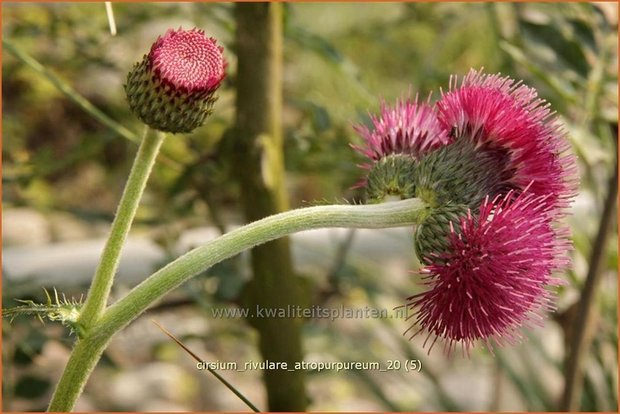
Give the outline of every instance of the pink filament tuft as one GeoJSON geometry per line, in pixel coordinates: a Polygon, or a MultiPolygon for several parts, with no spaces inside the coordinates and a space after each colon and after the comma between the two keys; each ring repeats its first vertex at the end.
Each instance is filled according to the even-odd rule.
{"type": "Polygon", "coordinates": [[[406,154],[418,157],[428,151],[448,143],[449,139],[438,120],[435,112],[430,105],[423,103],[418,103],[416,98],[413,102],[409,99],[397,101],[393,107],[388,106],[385,102],[381,102],[381,112],[378,117],[371,114],[372,128],[362,125],[353,127],[365,140],[365,147],[353,147],[370,159],[375,161],[387,155],[394,154],[406,154]]]}

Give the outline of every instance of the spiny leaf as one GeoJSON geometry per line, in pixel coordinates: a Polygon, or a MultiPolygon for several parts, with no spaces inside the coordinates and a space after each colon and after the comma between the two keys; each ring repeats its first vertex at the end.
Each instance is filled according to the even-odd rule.
{"type": "Polygon", "coordinates": [[[72,333],[78,329],[77,322],[82,304],[82,298],[75,300],[74,298],[68,299],[63,292],[60,298],[57,291],[54,287],[54,301],[48,292],[45,288],[46,303],[37,303],[31,300],[14,299],[18,302],[23,304],[22,305],[2,310],[2,316],[8,318],[11,324],[15,317],[22,315],[29,315],[34,316],[42,323],[44,323],[44,318],[55,322],[59,322],[70,329],[72,333]]]}

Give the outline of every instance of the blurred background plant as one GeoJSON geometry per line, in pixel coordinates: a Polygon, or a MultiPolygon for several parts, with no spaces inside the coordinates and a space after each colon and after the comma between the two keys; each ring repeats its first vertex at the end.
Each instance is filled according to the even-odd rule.
{"type": "MultiPolygon", "coordinates": [[[[572,270],[565,276],[570,283],[559,291],[558,310],[543,327],[529,331],[526,344],[499,350],[494,357],[479,349],[468,360],[459,356],[448,360],[437,350],[427,357],[419,340],[409,342],[401,334],[409,324],[401,319],[306,320],[300,330],[306,361],[376,361],[420,359],[422,372],[330,371],[305,372],[305,392],[311,410],[558,410],[613,411],[617,409],[617,152],[617,5],[612,3],[530,4],[392,3],[388,4],[287,4],[283,6],[283,105],[282,118],[286,197],[291,207],[364,198],[350,187],[360,178],[359,157],[348,145],[360,142],[350,126],[378,108],[379,97],[391,101],[411,91],[422,96],[447,84],[450,74],[464,74],[472,67],[507,74],[537,88],[562,118],[580,163],[581,187],[570,219],[575,245],[572,270]]],[[[127,72],[145,46],[170,27],[200,27],[223,42],[230,65],[228,78],[208,124],[191,135],[168,137],[147,189],[120,272],[117,294],[188,248],[245,221],[239,173],[245,167],[235,155],[228,128],[235,123],[237,75],[235,5],[195,3],[114,4],[117,35],[111,36],[104,4],[2,4],[3,56],[3,307],[13,306],[15,298],[43,300],[42,286],[78,296],[86,289],[136,147],[134,141],[141,124],[128,111],[122,87],[127,72]]],[[[245,406],[211,377],[195,369],[195,364],[147,320],[154,316],[206,359],[243,362],[260,360],[257,334],[242,318],[214,319],[213,309],[240,305],[249,279],[249,259],[243,255],[213,268],[184,286],[114,339],[96,370],[76,410],[243,410],[245,406]]],[[[306,305],[392,308],[421,288],[407,270],[417,268],[409,233],[404,231],[333,231],[293,237],[291,245],[294,268],[306,305]]],[[[72,340],[62,326],[19,317],[11,324],[3,322],[3,410],[44,410],[68,355],[72,340]]],[[[267,407],[260,371],[220,372],[260,407],[267,407]]]]}

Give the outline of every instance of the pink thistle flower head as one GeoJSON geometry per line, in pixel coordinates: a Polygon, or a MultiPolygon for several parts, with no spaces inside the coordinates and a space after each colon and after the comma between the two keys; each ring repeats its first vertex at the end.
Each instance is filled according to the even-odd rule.
{"type": "Polygon", "coordinates": [[[449,139],[447,134],[442,128],[432,107],[425,103],[419,104],[416,97],[415,101],[401,99],[392,108],[382,101],[379,116],[371,115],[372,128],[362,125],[358,125],[353,128],[361,135],[365,142],[365,147],[353,147],[371,160],[376,161],[388,155],[395,154],[406,154],[418,158],[427,151],[448,143],[449,139]]]}
{"type": "Polygon", "coordinates": [[[470,212],[460,219],[459,227],[451,225],[451,231],[447,238],[448,248],[434,255],[434,260],[420,271],[429,290],[410,297],[407,306],[416,310],[416,324],[419,328],[412,337],[424,331],[428,333],[425,343],[434,336],[433,345],[438,338],[444,339],[448,355],[460,343],[466,353],[474,343],[481,341],[491,349],[491,344],[515,343],[520,339],[519,327],[542,321],[541,312],[552,307],[550,294],[546,287],[559,284],[560,280],[553,278],[551,273],[564,268],[570,263],[566,254],[570,245],[566,233],[552,227],[552,209],[546,201],[549,196],[540,196],[527,192],[517,195],[510,192],[504,196],[497,197],[492,201],[488,198],[481,203],[478,216],[470,212]]]}
{"type": "Polygon", "coordinates": [[[363,166],[369,170],[364,184],[371,199],[380,200],[386,195],[399,195],[404,198],[417,197],[426,203],[428,210],[416,229],[415,240],[417,254],[424,266],[422,272],[428,290],[409,298],[408,307],[416,311],[417,334],[426,331],[429,338],[444,339],[449,354],[459,343],[466,352],[476,342],[483,342],[491,349],[492,344],[512,343],[520,339],[520,328],[542,320],[541,314],[552,305],[548,287],[561,283],[551,274],[568,266],[569,232],[557,220],[564,215],[577,189],[576,163],[565,133],[546,102],[538,97],[535,90],[509,78],[473,70],[458,83],[456,77],[451,78],[450,87],[434,105],[402,100],[392,107],[382,104],[380,115],[371,117],[372,126],[357,126],[356,131],[364,138],[365,147],[354,147],[371,161],[363,166]]]}
{"type": "Polygon", "coordinates": [[[130,108],[142,121],[153,128],[168,132],[189,132],[202,125],[210,113],[217,97],[215,93],[225,77],[226,62],[223,56],[223,48],[219,46],[214,38],[207,37],[203,31],[198,29],[184,30],[180,28],[176,30],[168,30],[165,35],[159,37],[152,46],[149,54],[144,56],[143,60],[136,64],[128,76],[125,88],[130,108]]]}
{"type": "Polygon", "coordinates": [[[396,194],[420,197],[432,203],[448,195],[447,200],[477,208],[482,197],[501,195],[512,189],[519,192],[530,186],[530,192],[536,195],[547,195],[546,202],[554,208],[558,217],[563,216],[576,193],[578,183],[576,162],[563,129],[545,101],[539,98],[535,90],[509,78],[472,70],[459,83],[456,76],[451,78],[449,90],[433,105],[403,99],[391,107],[383,103],[379,116],[371,116],[372,126],[355,126],[356,131],[364,138],[365,146],[353,147],[372,161],[362,165],[370,174],[356,186],[366,186],[370,198],[380,198],[384,194],[396,194]],[[472,182],[471,186],[451,185],[456,181],[447,177],[449,172],[457,178],[462,171],[470,172],[471,178],[463,174],[462,180],[472,182]],[[436,160],[457,160],[465,169],[455,165],[436,166],[436,160]],[[475,195],[470,199],[452,198],[451,193],[457,186],[460,196],[475,195]],[[458,155],[466,148],[474,149],[466,160],[458,155]],[[412,176],[417,182],[405,186],[412,176]],[[401,158],[383,162],[388,157],[401,158]],[[478,160],[486,160],[484,167],[478,160]]]}
{"type": "Polygon", "coordinates": [[[562,128],[544,100],[538,97],[536,90],[507,77],[485,74],[481,71],[471,70],[459,85],[456,77],[451,78],[450,89],[436,104],[439,120],[443,128],[456,140],[470,140],[480,147],[495,151],[506,151],[509,157],[501,174],[509,173],[506,187],[522,189],[530,186],[530,192],[537,195],[548,195],[547,202],[561,214],[575,195],[577,186],[575,158],[570,151],[570,145],[562,128]]]}
{"type": "Polygon", "coordinates": [[[223,48],[217,45],[216,39],[206,37],[204,31],[195,28],[190,30],[169,30],[163,37],[159,37],[152,46],[148,57],[151,68],[163,83],[169,84],[175,90],[197,93],[216,89],[224,78],[226,63],[223,56],[223,48]]]}

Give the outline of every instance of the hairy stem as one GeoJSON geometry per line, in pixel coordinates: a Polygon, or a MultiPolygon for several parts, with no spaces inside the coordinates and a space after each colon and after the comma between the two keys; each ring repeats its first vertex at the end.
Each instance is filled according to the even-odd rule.
{"type": "Polygon", "coordinates": [[[113,222],[108,239],[105,246],[85,303],[77,322],[82,334],[92,326],[102,314],[106,306],[108,298],[118,266],[122,247],[128,234],[149,176],[164,138],[164,133],[151,131],[146,126],[144,136],[137,153],[113,222]]]}
{"type": "Polygon", "coordinates": [[[123,298],[108,308],[104,314],[76,345],[61,378],[49,407],[49,411],[68,411],[72,409],[85,384],[111,337],[137,317],[156,301],[187,280],[214,265],[247,249],[290,234],[306,230],[335,227],[358,228],[383,228],[409,226],[420,222],[427,215],[427,207],[420,199],[408,199],[402,201],[390,202],[374,205],[338,205],[310,207],[286,212],[267,217],[234,230],[185,254],[158,271],[134,288],[123,298]]]}

